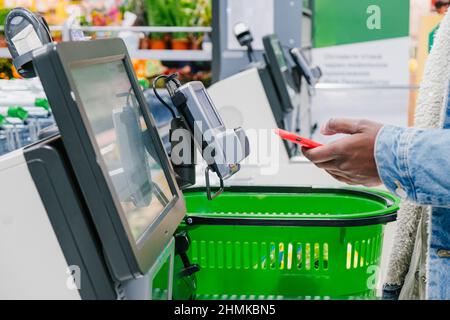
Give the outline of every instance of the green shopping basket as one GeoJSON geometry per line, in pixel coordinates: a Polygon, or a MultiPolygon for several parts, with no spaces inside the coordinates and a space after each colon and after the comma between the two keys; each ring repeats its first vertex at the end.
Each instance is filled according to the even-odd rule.
{"type": "Polygon", "coordinates": [[[348,298],[375,298],[385,224],[395,220],[399,201],[389,193],[364,189],[330,189],[287,187],[230,187],[213,201],[207,201],[203,190],[194,189],[184,192],[188,213],[180,229],[187,232],[191,242],[188,253],[191,263],[200,265],[200,270],[196,275],[196,299],[286,299],[327,298],[335,299],[348,298]]]}

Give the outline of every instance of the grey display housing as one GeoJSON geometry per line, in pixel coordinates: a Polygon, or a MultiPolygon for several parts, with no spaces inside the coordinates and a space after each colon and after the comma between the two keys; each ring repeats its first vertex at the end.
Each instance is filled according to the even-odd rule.
{"type": "Polygon", "coordinates": [[[67,154],[72,166],[99,236],[102,247],[113,276],[116,280],[125,280],[144,275],[149,269],[174,233],[186,212],[185,204],[181,193],[176,184],[175,176],[160,139],[153,119],[147,108],[146,103],[138,83],[125,45],[121,39],[108,39],[82,42],[53,43],[33,51],[33,63],[42,83],[58,125],[67,154]],[[151,140],[159,157],[173,196],[173,198],[156,220],[144,233],[139,241],[135,241],[129,229],[117,196],[110,191],[111,180],[104,174],[98,148],[93,141],[93,136],[83,108],[77,98],[77,89],[70,74],[70,65],[76,63],[98,63],[122,60],[148,129],[147,138],[151,140]]]}
{"type": "Polygon", "coordinates": [[[290,112],[295,109],[290,96],[288,88],[289,86],[293,91],[298,92],[300,88],[296,88],[294,80],[292,74],[292,70],[286,57],[282,46],[280,41],[276,35],[268,35],[263,38],[263,42],[265,50],[265,56],[275,83],[280,100],[282,104],[282,107],[285,112],[290,112]],[[276,51],[278,48],[281,52],[282,56],[286,63],[285,68],[281,65],[277,56],[276,51]],[[275,42],[279,48],[273,47],[275,42]]]}
{"type": "Polygon", "coordinates": [[[315,86],[322,76],[322,72],[320,67],[311,67],[310,64],[305,56],[299,48],[292,48],[289,52],[294,62],[301,73],[305,78],[309,85],[313,87],[315,86]]]}

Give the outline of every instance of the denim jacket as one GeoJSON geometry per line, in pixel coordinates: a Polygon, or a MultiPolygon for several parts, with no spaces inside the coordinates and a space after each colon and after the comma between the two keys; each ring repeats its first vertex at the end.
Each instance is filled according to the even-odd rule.
{"type": "Polygon", "coordinates": [[[386,126],[381,129],[378,135],[375,148],[375,156],[380,177],[388,189],[402,198],[412,200],[418,204],[432,206],[429,247],[428,251],[427,278],[427,299],[450,299],[450,105],[447,109],[447,119],[443,129],[436,129],[422,130],[411,128],[402,128],[391,126],[386,126]]]}

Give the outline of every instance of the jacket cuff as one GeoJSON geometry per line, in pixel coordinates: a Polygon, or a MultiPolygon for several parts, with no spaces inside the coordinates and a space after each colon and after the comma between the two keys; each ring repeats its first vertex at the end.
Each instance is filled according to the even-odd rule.
{"type": "Polygon", "coordinates": [[[375,159],[379,175],[382,181],[389,190],[401,198],[404,199],[408,198],[414,201],[416,200],[416,194],[413,182],[409,173],[408,161],[410,145],[417,130],[397,127],[393,126],[384,126],[378,133],[375,144],[375,159]]]}

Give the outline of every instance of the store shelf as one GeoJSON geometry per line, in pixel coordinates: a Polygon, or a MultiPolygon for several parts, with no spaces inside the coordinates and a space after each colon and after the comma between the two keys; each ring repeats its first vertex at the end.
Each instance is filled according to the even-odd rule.
{"type": "MultiPolygon", "coordinates": [[[[55,31],[53,32],[61,31],[63,30],[63,26],[50,26],[50,31],[55,31]]],[[[0,31],[3,31],[4,30],[4,26],[2,25],[0,25],[0,31]]]]}
{"type": "Polygon", "coordinates": [[[163,26],[159,27],[149,26],[135,26],[131,27],[113,26],[86,26],[84,27],[76,27],[75,29],[81,30],[85,32],[114,32],[129,31],[133,32],[156,33],[176,33],[180,32],[193,33],[207,33],[212,32],[212,27],[167,27],[163,26]]]}
{"type": "MultiPolygon", "coordinates": [[[[197,50],[136,50],[134,51],[130,51],[130,58],[139,59],[163,60],[168,61],[212,61],[212,53],[207,51],[197,50]]],[[[10,54],[7,48],[0,48],[0,58],[10,58],[10,54]]]]}
{"type": "MultiPolygon", "coordinates": [[[[136,50],[134,51],[130,50],[130,57],[137,59],[148,59],[172,61],[212,61],[212,52],[199,50],[136,50]]],[[[162,27],[142,26],[133,27],[111,26],[85,26],[75,28],[84,32],[111,32],[116,33],[126,31],[148,33],[173,33],[177,32],[200,33],[207,33],[212,31],[212,27],[168,27],[160,26],[162,27]]],[[[64,26],[52,26],[49,28],[53,31],[63,31],[64,34],[70,29],[64,26]]],[[[11,57],[7,48],[0,48],[0,58],[11,57]]],[[[0,26],[0,32],[4,27],[0,26]]]]}
{"type": "MultiPolygon", "coordinates": [[[[81,30],[87,32],[107,32],[105,31],[114,32],[128,31],[137,32],[141,32],[164,33],[176,33],[180,32],[195,33],[205,33],[212,32],[212,27],[181,27],[159,26],[134,26],[130,27],[116,26],[83,26],[81,27],[72,27],[75,29],[81,30]]],[[[64,26],[50,26],[50,31],[62,31],[68,27],[64,26]]],[[[4,30],[4,26],[0,26],[0,31],[4,30]]]]}
{"type": "Polygon", "coordinates": [[[208,51],[198,50],[137,50],[135,51],[130,51],[130,57],[137,59],[151,59],[155,60],[178,61],[212,61],[212,52],[208,51]]]}

